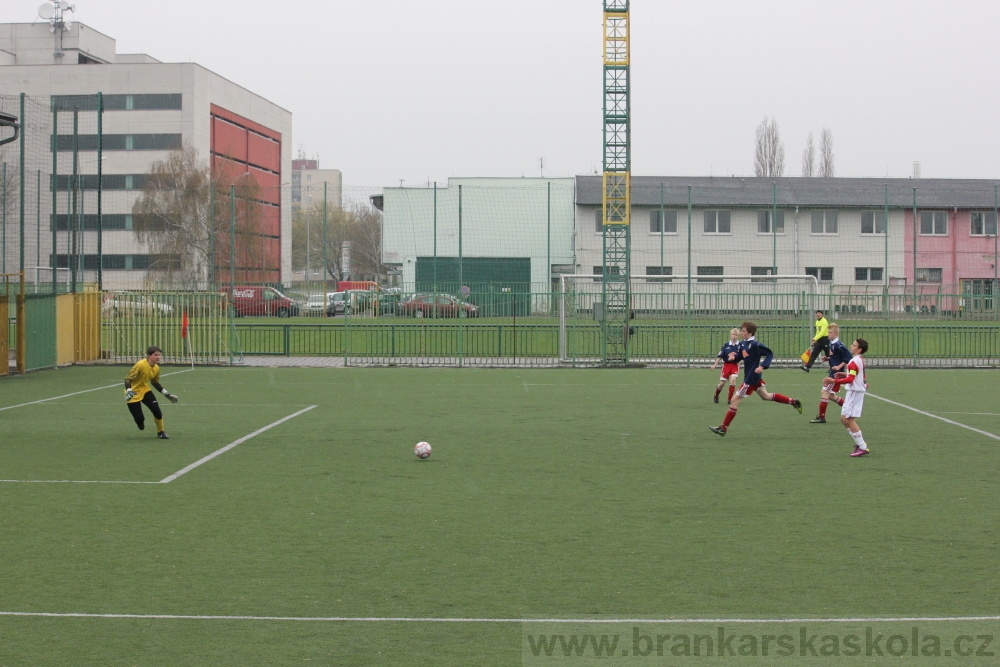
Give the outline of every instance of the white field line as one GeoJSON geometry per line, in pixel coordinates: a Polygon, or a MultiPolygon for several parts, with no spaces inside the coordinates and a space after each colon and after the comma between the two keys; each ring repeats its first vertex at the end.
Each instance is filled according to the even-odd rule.
{"type": "MultiPolygon", "coordinates": [[[[78,395],[95,391],[118,387],[124,388],[123,382],[119,382],[115,384],[84,390],[50,398],[43,399],[5,407],[0,407],[0,411],[8,410],[53,401],[78,395]]],[[[163,377],[181,373],[189,372],[193,369],[184,369],[186,370],[177,371],[170,373],[162,374],[163,377]]]]}
{"type": "Polygon", "coordinates": [[[268,621],[291,622],[358,623],[425,623],[512,624],[542,623],[551,624],[711,624],[873,623],[999,621],[1000,616],[888,617],[798,618],[620,618],[615,619],[529,618],[461,618],[439,617],[312,617],[220,615],[131,614],[63,613],[0,611],[0,616],[15,617],[177,620],[268,621]]]}
{"type": "Polygon", "coordinates": [[[171,482],[190,471],[245,442],[250,439],[268,430],[315,408],[318,405],[312,405],[263,427],[245,436],[234,441],[171,475],[157,482],[143,481],[78,480],[0,480],[0,483],[35,483],[40,484],[44,483],[67,484],[166,484],[171,482]]]}
{"type": "Polygon", "coordinates": [[[868,393],[868,396],[931,418],[937,419],[946,423],[963,428],[996,440],[1000,440],[1000,435],[995,434],[963,424],[953,420],[900,403],[883,397],[868,393]]]}
{"type": "Polygon", "coordinates": [[[248,435],[236,440],[165,478],[158,483],[164,484],[169,483],[190,471],[254,437],[270,429],[294,418],[317,407],[317,405],[312,405],[303,409],[259,429],[248,435]]]}

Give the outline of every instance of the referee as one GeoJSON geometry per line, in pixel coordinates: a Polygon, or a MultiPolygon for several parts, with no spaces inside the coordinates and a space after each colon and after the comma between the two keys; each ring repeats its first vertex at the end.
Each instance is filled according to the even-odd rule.
{"type": "Polygon", "coordinates": [[[827,355],[829,355],[829,324],[822,310],[816,310],[815,334],[812,340],[809,361],[800,367],[803,371],[809,372],[818,355],[821,350],[827,355]]]}

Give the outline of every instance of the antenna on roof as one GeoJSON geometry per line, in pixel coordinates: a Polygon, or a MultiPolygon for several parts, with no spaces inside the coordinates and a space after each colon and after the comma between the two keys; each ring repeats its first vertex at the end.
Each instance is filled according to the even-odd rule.
{"type": "Polygon", "coordinates": [[[73,19],[66,17],[66,12],[71,12],[75,15],[76,6],[65,0],[53,0],[51,3],[47,2],[42,4],[38,11],[39,17],[50,22],[50,32],[55,33],[55,49],[53,55],[56,60],[62,59],[65,55],[62,46],[62,34],[72,29],[73,25],[73,19]]]}

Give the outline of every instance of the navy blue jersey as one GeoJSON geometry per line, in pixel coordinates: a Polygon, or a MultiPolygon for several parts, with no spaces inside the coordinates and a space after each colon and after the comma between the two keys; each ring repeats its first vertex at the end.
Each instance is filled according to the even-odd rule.
{"type": "Polygon", "coordinates": [[[735,343],[727,341],[722,347],[717,357],[728,363],[740,363],[740,348],[741,344],[739,340],[735,343]],[[730,358],[730,354],[732,354],[733,358],[730,358]]]}
{"type": "Polygon", "coordinates": [[[757,367],[762,366],[765,370],[770,366],[774,355],[772,350],[758,341],[754,337],[741,342],[740,346],[742,361],[744,365],[744,383],[752,386],[761,382],[763,376],[756,372],[757,367]]]}
{"type": "MultiPolygon", "coordinates": [[[[838,371],[833,368],[842,364],[846,364],[850,362],[852,358],[852,354],[848,348],[843,342],[838,339],[830,342],[829,362],[830,366],[829,376],[831,377],[838,371]]],[[[839,371],[846,372],[846,366],[839,371]]]]}

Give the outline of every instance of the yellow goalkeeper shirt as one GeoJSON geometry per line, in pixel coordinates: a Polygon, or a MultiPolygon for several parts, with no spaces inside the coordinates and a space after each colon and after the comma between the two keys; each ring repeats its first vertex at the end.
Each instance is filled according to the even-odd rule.
{"type": "Polygon", "coordinates": [[[127,375],[125,379],[130,382],[130,388],[135,392],[135,396],[128,402],[137,402],[142,400],[146,393],[152,391],[151,383],[159,383],[159,364],[150,365],[146,359],[142,359],[134,365],[127,375]]]}

